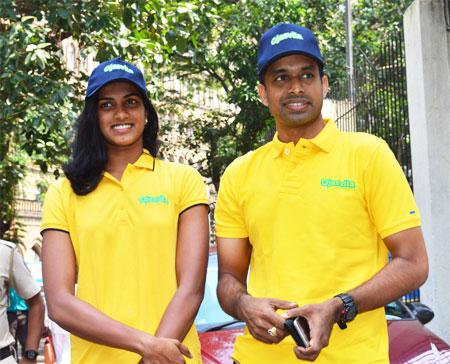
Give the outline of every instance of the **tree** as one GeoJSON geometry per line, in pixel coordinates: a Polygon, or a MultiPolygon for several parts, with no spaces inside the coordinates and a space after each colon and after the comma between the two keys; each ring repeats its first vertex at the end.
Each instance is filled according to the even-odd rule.
{"type": "MultiPolygon", "coordinates": [[[[207,151],[202,172],[211,178],[217,189],[220,176],[228,163],[236,157],[260,145],[272,136],[273,122],[266,108],[259,102],[256,91],[257,80],[256,67],[256,57],[257,43],[263,32],[273,25],[280,22],[291,22],[304,25],[315,32],[319,40],[324,57],[326,72],[329,76],[331,89],[348,77],[345,62],[345,44],[344,5],[342,1],[284,0],[265,2],[255,0],[222,2],[204,1],[196,7],[195,15],[197,26],[190,24],[188,31],[182,22],[171,29],[173,36],[183,47],[173,47],[169,52],[170,63],[168,69],[180,78],[191,79],[202,79],[207,88],[221,89],[225,95],[225,100],[235,107],[236,112],[220,113],[214,110],[210,113],[204,113],[199,117],[193,116],[180,122],[179,128],[181,132],[192,129],[194,137],[186,141],[187,147],[199,150],[207,146],[207,151]],[[179,40],[187,36],[184,42],[179,40]]],[[[395,1],[391,0],[359,0],[354,3],[355,48],[371,54],[379,50],[387,33],[400,29],[402,25],[402,14],[412,0],[395,1]]],[[[172,106],[181,101],[177,97],[168,100],[172,106]]]]}
{"type": "MultiPolygon", "coordinates": [[[[160,75],[165,71],[187,82],[200,82],[204,88],[217,90],[229,104],[235,106],[227,112],[221,112],[214,110],[199,115],[193,112],[186,118],[186,110],[190,104],[189,100],[180,98],[179,94],[168,94],[158,95],[163,102],[161,106],[163,110],[169,105],[181,105],[181,111],[183,116],[176,126],[181,134],[190,129],[193,137],[186,139],[186,146],[198,150],[206,148],[206,155],[200,166],[201,172],[211,178],[217,189],[223,169],[236,157],[260,145],[273,134],[273,124],[267,109],[260,103],[256,91],[258,81],[256,71],[256,54],[258,41],[263,32],[277,22],[292,22],[302,24],[316,31],[321,42],[325,57],[329,59],[327,66],[328,72],[333,76],[343,72],[344,56],[336,57],[335,54],[345,53],[342,47],[345,35],[343,21],[343,8],[338,0],[330,0],[326,2],[291,0],[281,0],[269,2],[263,2],[255,0],[239,1],[205,1],[190,1],[189,14],[177,7],[177,12],[186,15],[169,24],[165,39],[168,46],[163,49],[166,53],[165,58],[168,62],[163,66],[153,70],[153,74],[160,75]]],[[[141,18],[145,18],[146,8],[138,10],[141,18]]],[[[138,22],[134,22],[134,32],[139,32],[138,22]]]]}
{"type": "MultiPolygon", "coordinates": [[[[346,77],[344,11],[343,1],[337,0],[276,0],[267,2],[255,0],[191,0],[187,1],[171,0],[78,0],[46,0],[24,1],[3,0],[0,4],[0,126],[0,237],[12,239],[16,234],[11,227],[14,220],[14,188],[23,177],[29,160],[39,165],[43,171],[52,170],[58,175],[59,167],[68,157],[71,125],[81,109],[82,87],[87,75],[77,75],[67,71],[61,60],[60,42],[69,35],[77,40],[83,53],[95,52],[97,62],[117,56],[139,63],[146,69],[151,91],[162,115],[171,115],[179,120],[166,119],[163,123],[163,132],[172,129],[189,135],[182,140],[183,145],[196,150],[206,150],[206,156],[200,164],[201,170],[218,187],[220,175],[231,160],[265,142],[273,134],[273,122],[266,108],[261,105],[257,96],[256,53],[258,40],[264,31],[278,22],[294,22],[311,28],[318,36],[326,63],[326,70],[332,82],[346,77]],[[189,98],[189,93],[183,98],[163,88],[165,75],[172,75],[208,90],[217,90],[232,107],[226,111],[214,110],[200,114],[193,112],[196,107],[189,98]]],[[[355,46],[362,48],[376,47],[385,30],[399,24],[401,13],[396,10],[397,0],[357,0],[355,4],[355,46]]],[[[406,6],[409,0],[402,0],[402,6],[406,6]]]]}
{"type": "Polygon", "coordinates": [[[71,127],[81,107],[82,82],[86,79],[85,75],[76,75],[66,69],[61,56],[61,41],[71,35],[80,41],[88,51],[99,35],[96,29],[101,29],[107,32],[120,22],[112,16],[110,8],[98,12],[96,1],[55,1],[41,0],[29,2],[23,1],[2,0],[0,4],[0,80],[0,177],[0,238],[16,241],[19,239],[15,217],[14,198],[17,184],[23,179],[30,163],[38,165],[43,172],[52,170],[56,176],[60,173],[59,167],[66,161],[69,154],[69,141],[71,137],[71,127]]]}
{"type": "Polygon", "coordinates": [[[188,22],[191,15],[182,9],[184,2],[170,1],[92,1],[46,0],[24,1],[2,0],[0,6],[0,123],[0,238],[19,240],[15,219],[14,198],[16,186],[24,176],[30,163],[35,163],[45,172],[52,170],[57,176],[60,172],[59,168],[68,158],[72,125],[80,111],[83,92],[82,86],[87,76],[73,74],[67,70],[61,59],[61,41],[71,35],[79,44],[83,52],[96,52],[100,61],[116,56],[124,56],[128,59],[140,61],[143,65],[160,64],[169,53],[166,37],[170,39],[168,26],[185,16],[188,22]],[[141,14],[147,17],[144,24],[141,14]],[[174,11],[177,17],[172,17],[174,11]]]}
{"type": "Polygon", "coordinates": [[[53,42],[56,35],[48,25],[38,18],[16,12],[3,1],[0,10],[3,15],[0,21],[0,53],[1,57],[0,116],[1,129],[0,138],[0,237],[17,241],[17,230],[14,225],[14,194],[16,185],[24,177],[30,157],[44,172],[52,165],[62,161],[67,152],[65,121],[71,117],[72,106],[76,101],[75,96],[76,84],[69,84],[70,75],[65,69],[58,54],[57,42],[53,42]]]}

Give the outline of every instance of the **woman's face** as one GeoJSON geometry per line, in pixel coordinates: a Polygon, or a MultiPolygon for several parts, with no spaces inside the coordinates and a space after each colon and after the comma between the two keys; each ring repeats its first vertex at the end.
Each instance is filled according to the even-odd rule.
{"type": "Polygon", "coordinates": [[[98,98],[97,109],[100,130],[106,142],[108,149],[116,147],[134,147],[142,149],[143,143],[142,135],[147,118],[147,114],[141,94],[135,85],[126,81],[118,81],[108,84],[100,89],[98,98]]]}

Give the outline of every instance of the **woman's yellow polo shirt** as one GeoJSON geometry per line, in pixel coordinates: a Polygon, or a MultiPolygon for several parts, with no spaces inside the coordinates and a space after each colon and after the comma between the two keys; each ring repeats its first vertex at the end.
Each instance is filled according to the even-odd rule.
{"type": "MultiPolygon", "coordinates": [[[[280,142],[276,135],[273,141],[235,160],[226,170],[221,181],[216,209],[216,227],[218,236],[226,238],[248,238],[252,246],[248,290],[255,297],[273,297],[296,302],[300,305],[321,302],[357,286],[371,278],[387,263],[388,253],[382,239],[397,232],[420,225],[420,218],[412,193],[401,168],[385,142],[374,136],[363,133],[341,133],[332,120],[326,120],[326,126],[314,139],[300,139],[297,144],[280,142]]],[[[335,324],[329,346],[322,351],[315,363],[344,364],[388,363],[388,339],[384,308],[362,313],[341,332],[335,324]]],[[[257,341],[247,332],[236,339],[234,358],[241,364],[299,363],[293,352],[294,343],[290,336],[275,346],[257,341]]]]}
{"type": "MultiPolygon", "coordinates": [[[[74,193],[67,178],[50,187],[45,198],[41,230],[57,229],[69,232],[75,252],[78,275],[76,295],[112,318],[133,327],[154,334],[163,314],[177,288],[175,264],[179,213],[196,204],[208,204],[205,186],[199,173],[191,167],[158,160],[145,151],[134,164],[128,164],[120,182],[106,172],[95,190],[85,196],[79,196],[74,193]]],[[[137,354],[92,343],[72,335],[72,363],[136,363],[141,359],[137,354]]],[[[200,363],[200,346],[196,330],[193,325],[184,341],[194,356],[192,363],[200,363]]]]}

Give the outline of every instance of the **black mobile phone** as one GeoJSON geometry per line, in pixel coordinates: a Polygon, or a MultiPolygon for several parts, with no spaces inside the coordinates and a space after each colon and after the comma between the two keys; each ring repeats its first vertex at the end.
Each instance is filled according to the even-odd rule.
{"type": "Polygon", "coordinates": [[[290,334],[298,345],[306,348],[310,346],[310,331],[308,323],[306,319],[301,316],[297,316],[299,317],[290,318],[284,321],[284,326],[290,334]]]}

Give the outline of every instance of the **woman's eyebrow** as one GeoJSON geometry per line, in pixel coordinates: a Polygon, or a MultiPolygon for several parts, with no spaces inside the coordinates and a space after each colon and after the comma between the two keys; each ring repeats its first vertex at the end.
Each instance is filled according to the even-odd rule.
{"type": "Polygon", "coordinates": [[[141,94],[137,92],[133,92],[128,94],[127,94],[122,98],[126,98],[132,96],[136,96],[141,97],[141,94]]]}
{"type": "MultiPolygon", "coordinates": [[[[134,92],[127,94],[123,96],[123,98],[127,98],[132,96],[136,96],[141,97],[141,95],[137,92],[134,92]]],[[[108,96],[103,96],[98,98],[99,102],[101,100],[112,100],[115,98],[108,96]]]]}

